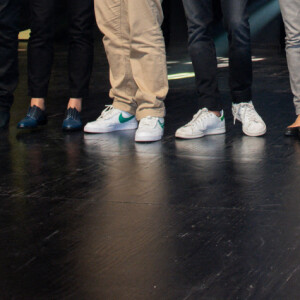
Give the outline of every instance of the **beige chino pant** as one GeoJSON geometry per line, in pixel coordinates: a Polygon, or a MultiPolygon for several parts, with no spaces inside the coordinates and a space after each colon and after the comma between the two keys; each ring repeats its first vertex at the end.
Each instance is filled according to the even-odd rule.
{"type": "Polygon", "coordinates": [[[95,0],[95,10],[97,23],[104,36],[103,40],[110,68],[110,80],[111,84],[110,97],[114,99],[113,106],[118,109],[134,114],[138,120],[148,116],[160,117],[164,117],[165,111],[164,100],[168,92],[168,85],[166,61],[165,46],[161,29],[161,25],[163,20],[163,14],[161,4],[162,0],[95,0]]]}

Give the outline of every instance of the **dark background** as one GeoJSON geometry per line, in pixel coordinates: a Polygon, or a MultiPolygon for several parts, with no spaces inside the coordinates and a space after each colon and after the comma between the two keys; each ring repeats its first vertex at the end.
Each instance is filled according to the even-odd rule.
{"type": "MultiPolygon", "coordinates": [[[[163,27],[167,45],[175,47],[173,46],[181,45],[187,41],[187,32],[183,6],[182,5],[182,0],[164,0],[163,5],[165,16],[165,20],[163,27]]],[[[278,13],[278,17],[273,19],[257,33],[253,34],[252,40],[255,47],[280,47],[283,43],[283,29],[281,17],[278,13]]],[[[63,0],[61,1],[57,1],[57,6],[56,25],[57,31],[56,39],[59,41],[66,41],[65,37],[67,34],[67,17],[66,13],[67,1],[63,0]]],[[[21,23],[22,30],[28,28],[30,23],[29,16],[28,0],[23,0],[21,23]]],[[[273,0],[249,0],[249,9],[250,13],[255,13],[273,0]]],[[[218,21],[216,25],[216,35],[222,31],[221,22],[222,15],[219,7],[220,0],[213,0],[216,8],[216,20],[218,21]]],[[[95,30],[97,32],[96,27],[95,30]]]]}

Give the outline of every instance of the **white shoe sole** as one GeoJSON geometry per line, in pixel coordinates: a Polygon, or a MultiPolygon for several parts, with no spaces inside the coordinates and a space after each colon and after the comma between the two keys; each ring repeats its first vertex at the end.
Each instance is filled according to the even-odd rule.
{"type": "Polygon", "coordinates": [[[200,134],[196,135],[187,135],[181,134],[176,132],[175,136],[176,138],[185,139],[194,139],[203,137],[209,135],[217,135],[226,133],[226,129],[225,128],[221,128],[219,129],[215,129],[207,130],[200,134]]]}
{"type": "Polygon", "coordinates": [[[162,136],[147,136],[149,137],[142,136],[140,137],[136,136],[135,138],[135,142],[153,142],[158,141],[162,139],[162,136]]]}
{"type": "Polygon", "coordinates": [[[248,135],[246,136],[255,137],[262,136],[266,134],[267,130],[266,127],[263,131],[253,134],[254,133],[250,133],[243,129],[244,134],[248,135]]]}
{"type": "Polygon", "coordinates": [[[133,130],[137,129],[138,125],[136,124],[133,124],[125,126],[121,125],[116,126],[113,128],[84,128],[84,132],[89,133],[106,133],[118,131],[133,130]]]}

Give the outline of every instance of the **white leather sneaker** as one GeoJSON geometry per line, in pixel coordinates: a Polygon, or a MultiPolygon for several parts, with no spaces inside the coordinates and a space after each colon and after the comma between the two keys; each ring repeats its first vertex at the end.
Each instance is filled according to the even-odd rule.
{"type": "Polygon", "coordinates": [[[249,136],[260,136],[265,134],[267,130],[266,125],[262,119],[256,111],[252,102],[252,101],[248,102],[245,102],[237,104],[232,103],[232,111],[234,119],[234,125],[237,119],[239,121],[242,123],[242,129],[245,134],[249,136]]]}
{"type": "Polygon", "coordinates": [[[136,132],[135,139],[136,142],[152,142],[156,141],[161,140],[164,132],[164,118],[161,118],[148,116],[142,119],[141,120],[139,124],[138,128],[136,132]]]}
{"type": "Polygon", "coordinates": [[[222,110],[220,118],[213,113],[207,110],[207,108],[203,108],[194,115],[192,120],[184,126],[178,129],[175,134],[176,138],[189,139],[199,138],[208,135],[222,134],[226,132],[225,125],[224,113],[222,110]]]}
{"type": "Polygon", "coordinates": [[[132,130],[137,128],[138,124],[135,116],[127,112],[122,111],[118,109],[116,109],[111,105],[107,105],[106,108],[102,112],[99,118],[95,121],[87,123],[84,128],[84,132],[91,133],[106,133],[115,131],[126,130],[132,130]]]}

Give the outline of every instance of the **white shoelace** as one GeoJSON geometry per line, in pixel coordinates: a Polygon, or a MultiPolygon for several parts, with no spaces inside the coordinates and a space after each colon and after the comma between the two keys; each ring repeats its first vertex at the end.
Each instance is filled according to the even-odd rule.
{"type": "Polygon", "coordinates": [[[237,115],[240,114],[241,116],[242,121],[246,120],[245,119],[246,113],[250,122],[251,121],[258,122],[259,120],[258,116],[253,105],[254,104],[246,103],[240,103],[242,104],[238,104],[238,106],[234,114],[234,124],[235,124],[237,119],[237,115]],[[242,113],[239,112],[241,111],[242,113]]]}
{"type": "Polygon", "coordinates": [[[97,120],[102,119],[108,119],[113,116],[113,115],[115,111],[114,107],[111,105],[105,105],[106,108],[103,110],[101,114],[97,120]]]}
{"type": "Polygon", "coordinates": [[[200,110],[199,110],[197,114],[195,114],[190,122],[185,125],[185,127],[192,126],[197,126],[195,125],[200,124],[203,128],[203,120],[212,117],[211,112],[210,112],[205,108],[200,110]]]}
{"type": "Polygon", "coordinates": [[[139,127],[149,127],[153,128],[155,127],[157,122],[157,118],[155,117],[148,116],[144,118],[140,121],[140,123],[139,127]]]}

